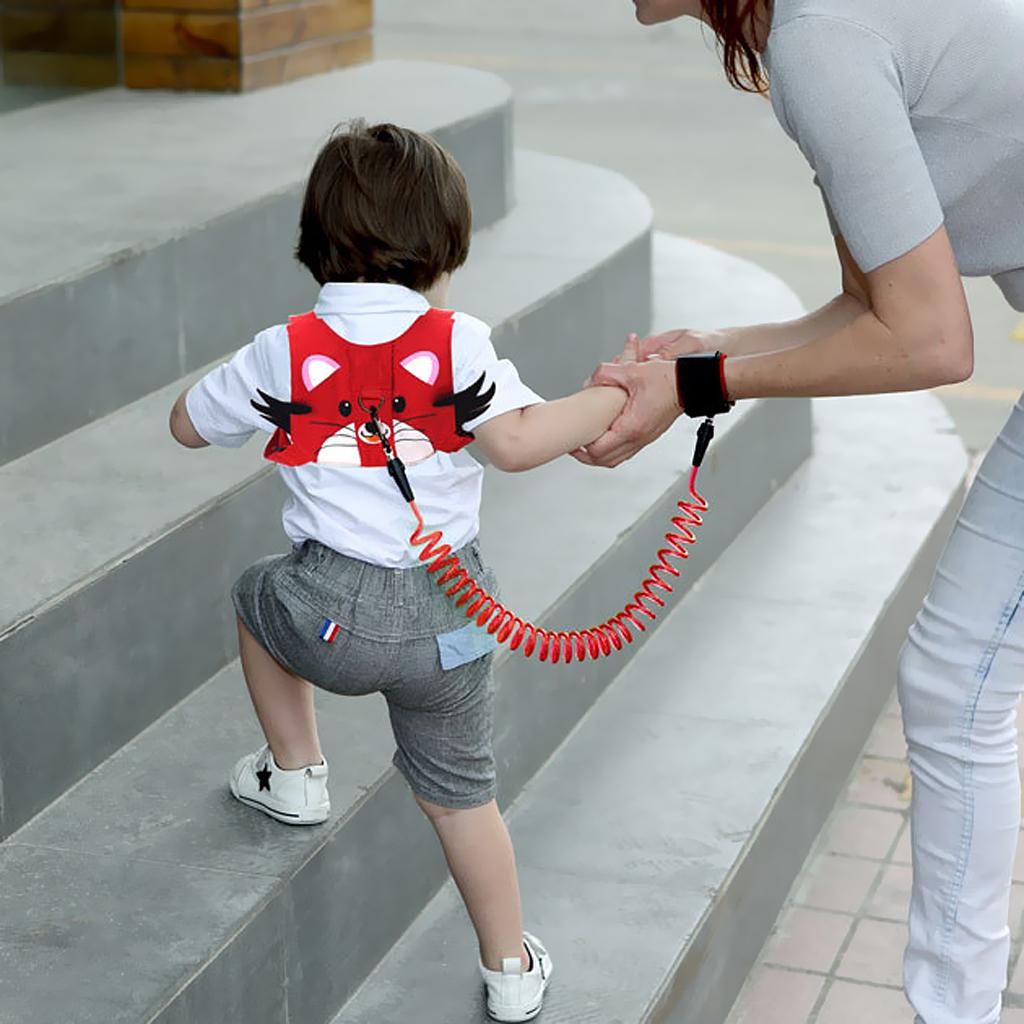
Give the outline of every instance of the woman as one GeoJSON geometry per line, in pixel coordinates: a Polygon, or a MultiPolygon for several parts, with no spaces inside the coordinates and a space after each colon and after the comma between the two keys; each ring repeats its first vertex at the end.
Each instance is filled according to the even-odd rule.
{"type": "MultiPolygon", "coordinates": [[[[970,5],[928,0],[634,0],[638,20],[647,25],[686,15],[704,20],[719,38],[727,76],[735,86],[770,95],[777,118],[811,163],[829,215],[842,272],[842,294],[820,310],[792,323],[702,333],[683,330],[631,344],[618,362],[600,367],[592,380],[626,387],[631,397],[619,422],[580,458],[599,465],[615,466],[664,431],[680,413],[711,414],[744,397],[863,394],[918,389],[964,380],[973,372],[973,336],[959,274],[993,275],[1012,307],[1024,311],[1024,0],[974,0],[970,5]]],[[[919,1024],[993,1024],[999,1020],[1009,950],[1008,903],[1020,814],[1015,715],[1024,674],[1024,476],[1024,407],[1019,403],[980,469],[900,660],[898,681],[914,782],[912,813],[914,880],[904,981],[919,1024]]]]}

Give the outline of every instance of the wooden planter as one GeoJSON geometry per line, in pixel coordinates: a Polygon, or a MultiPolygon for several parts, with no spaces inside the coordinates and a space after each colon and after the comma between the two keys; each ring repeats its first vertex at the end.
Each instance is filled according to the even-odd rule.
{"type": "Polygon", "coordinates": [[[4,79],[9,82],[90,87],[115,84],[119,80],[128,87],[241,92],[371,59],[373,0],[119,0],[119,10],[109,0],[0,0],[0,44],[3,48],[4,79]]]}

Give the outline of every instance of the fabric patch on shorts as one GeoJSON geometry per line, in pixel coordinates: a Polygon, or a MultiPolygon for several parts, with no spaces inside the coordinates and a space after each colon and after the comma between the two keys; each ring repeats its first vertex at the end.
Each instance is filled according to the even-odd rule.
{"type": "Polygon", "coordinates": [[[333,643],[340,628],[338,623],[326,617],[319,633],[320,639],[328,643],[333,643]]]}
{"type": "Polygon", "coordinates": [[[498,646],[494,636],[475,623],[471,623],[452,632],[438,635],[437,640],[442,668],[447,671],[468,663],[493,652],[498,646]]]}

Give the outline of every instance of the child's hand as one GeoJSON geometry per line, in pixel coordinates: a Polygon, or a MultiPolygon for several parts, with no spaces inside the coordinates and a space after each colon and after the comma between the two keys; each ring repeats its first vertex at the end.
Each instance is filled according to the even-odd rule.
{"type": "Polygon", "coordinates": [[[627,336],[627,340],[623,352],[612,360],[613,363],[620,364],[641,361],[640,350],[639,352],[640,343],[639,336],[635,333],[631,333],[627,336]]]}
{"type": "Polygon", "coordinates": [[[629,393],[623,410],[604,435],[588,445],[585,455],[576,454],[577,461],[611,468],[621,463],[661,435],[682,412],[677,396],[675,366],[673,361],[651,359],[647,362],[620,365],[602,364],[595,372],[595,385],[618,386],[629,393]]]}

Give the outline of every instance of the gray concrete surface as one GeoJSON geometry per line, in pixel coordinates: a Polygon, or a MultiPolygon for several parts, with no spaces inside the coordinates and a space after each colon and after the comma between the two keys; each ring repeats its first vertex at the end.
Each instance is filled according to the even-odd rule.
{"type": "MultiPolygon", "coordinates": [[[[223,775],[236,756],[260,742],[236,663],[209,681],[3,843],[11,875],[0,866],[0,1002],[13,1021],[71,1019],[83,1023],[151,1019],[169,1022],[327,1020],[399,937],[443,881],[443,863],[433,838],[390,764],[391,739],[381,701],[320,699],[321,735],[332,771],[333,818],[324,829],[290,830],[240,807],[227,797],[223,775]],[[161,920],[158,900],[143,892],[151,865],[164,865],[180,897],[167,913],[166,935],[174,954],[161,958],[151,946],[161,920]],[[221,918],[191,913],[197,902],[219,899],[221,918]],[[101,896],[92,906],[78,896],[90,884],[101,896]],[[49,852],[31,873],[25,869],[36,849],[49,852]],[[116,880],[121,884],[120,904],[109,897],[116,880]]],[[[683,491],[693,429],[683,422],[613,477],[570,463],[515,480],[490,469],[482,537],[510,605],[546,623],[572,625],[608,617],[659,541],[676,498],[683,491]],[[557,551],[558,573],[547,570],[557,551]]],[[[727,418],[706,469],[706,488],[720,498],[669,605],[679,600],[809,453],[808,402],[753,403],[727,418]],[[791,439],[783,449],[772,445],[776,435],[791,439]]],[[[504,653],[498,660],[499,711],[496,741],[503,803],[516,796],[642,643],[624,655],[583,669],[551,669],[504,653]]],[[[684,241],[659,236],[654,247],[657,265],[670,280],[684,273],[694,284],[696,318],[727,311],[743,319],[797,311],[796,297],[758,269],[684,241]],[[761,301],[752,305],[746,293],[723,294],[720,310],[710,308],[707,285],[727,271],[748,282],[761,301]]],[[[686,299],[671,291],[656,296],[656,326],[690,309],[686,299]]],[[[80,724],[89,713],[66,716],[80,724]]]]}
{"type": "MultiPolygon", "coordinates": [[[[476,0],[377,0],[376,48],[380,56],[411,56],[494,70],[509,81],[515,95],[517,134],[521,144],[614,168],[634,181],[652,200],[657,228],[700,240],[753,260],[786,281],[810,309],[833,297],[839,275],[828,229],[810,173],[798,150],[781,132],[766,101],[734,92],[725,82],[713,49],[694,22],[683,21],[648,29],[635,24],[631,0],[523,0],[514,4],[481,4],[476,0]]],[[[966,282],[976,333],[976,370],[973,380],[941,394],[969,448],[987,447],[1024,383],[1024,330],[1016,342],[1010,335],[1021,322],[987,278],[966,282]]]]}
{"type": "MultiPolygon", "coordinates": [[[[549,1024],[619,1021],[713,1024],[724,1019],[832,802],[891,688],[894,657],[956,508],[967,459],[937,402],[926,395],[815,404],[816,453],[781,489],[601,697],[549,763],[527,784],[507,815],[523,883],[525,924],[546,940],[556,966],[543,1018],[549,1024]],[[884,461],[864,441],[906,435],[907,452],[884,461]],[[870,545],[851,535],[849,523],[873,522],[870,545]],[[893,507],[878,509],[879,491],[893,507]],[[850,486],[873,477],[874,487],[850,486]]],[[[332,1024],[368,1024],[415,1019],[423,1024],[477,1024],[483,1012],[472,932],[453,886],[447,884],[332,1024]]]]}
{"type": "MultiPolygon", "coordinates": [[[[421,131],[450,131],[509,113],[509,93],[504,81],[493,75],[417,62],[392,63],[384,60],[241,95],[113,89],[89,93],[40,108],[7,113],[0,122],[5,137],[17,138],[20,144],[5,153],[0,194],[0,221],[10,233],[0,255],[0,299],[5,301],[43,286],[73,278],[112,259],[159,244],[303,182],[316,152],[336,124],[359,115],[373,121],[391,117],[421,131]],[[46,202],[28,204],[26,198],[42,194],[46,202]]],[[[472,174],[481,227],[503,215],[510,205],[504,171],[511,154],[506,127],[477,153],[465,152],[468,174],[490,156],[485,173],[472,174]]]]}

